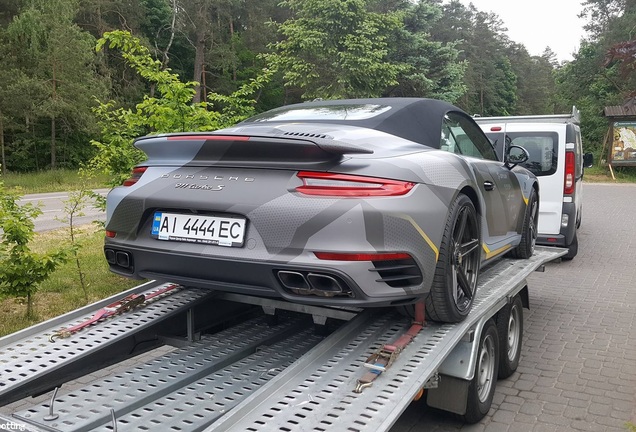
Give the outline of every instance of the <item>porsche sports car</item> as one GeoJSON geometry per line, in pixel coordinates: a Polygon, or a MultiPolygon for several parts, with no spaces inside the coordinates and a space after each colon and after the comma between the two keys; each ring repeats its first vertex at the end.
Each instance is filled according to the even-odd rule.
{"type": "Polygon", "coordinates": [[[506,253],[522,259],[532,255],[537,234],[538,182],[533,174],[517,165],[528,159],[526,150],[512,145],[504,162],[498,160],[489,140],[468,114],[451,104],[437,100],[414,98],[380,98],[307,102],[286,106],[257,115],[230,128],[209,133],[179,133],[141,137],[134,144],[147,154],[147,160],[135,168],[123,186],[114,188],[107,197],[105,256],[113,272],[135,278],[146,278],[264,297],[276,297],[306,304],[365,307],[410,305],[424,300],[428,319],[445,322],[460,322],[468,313],[473,302],[480,268],[506,253]]]}

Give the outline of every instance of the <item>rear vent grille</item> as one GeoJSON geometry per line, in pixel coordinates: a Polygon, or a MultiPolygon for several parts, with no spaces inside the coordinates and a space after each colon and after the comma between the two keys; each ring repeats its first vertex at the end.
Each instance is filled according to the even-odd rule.
{"type": "Polygon", "coordinates": [[[313,138],[330,139],[334,139],[331,136],[323,134],[308,133],[300,132],[285,132],[282,134],[286,136],[305,137],[313,138]]]}
{"type": "Polygon", "coordinates": [[[378,282],[386,282],[389,286],[397,288],[411,286],[420,284],[422,281],[422,274],[416,262],[412,259],[402,259],[404,260],[381,261],[373,261],[374,268],[368,270],[379,273],[380,279],[375,280],[378,282]]]}

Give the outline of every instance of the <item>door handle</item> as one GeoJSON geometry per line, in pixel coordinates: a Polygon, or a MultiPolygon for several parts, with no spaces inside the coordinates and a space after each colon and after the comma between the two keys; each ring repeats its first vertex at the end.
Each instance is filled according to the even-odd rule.
{"type": "Polygon", "coordinates": [[[493,182],[489,181],[485,181],[484,183],[484,187],[486,191],[490,191],[494,190],[495,186],[493,182]]]}

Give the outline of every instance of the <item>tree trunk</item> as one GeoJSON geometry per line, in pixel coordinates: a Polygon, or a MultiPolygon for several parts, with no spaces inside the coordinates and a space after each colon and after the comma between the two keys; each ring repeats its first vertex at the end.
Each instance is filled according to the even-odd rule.
{"type": "Polygon", "coordinates": [[[1,171],[2,175],[6,175],[6,168],[5,149],[4,134],[3,121],[2,114],[0,111],[0,150],[1,158],[0,162],[1,166],[1,171]]]}
{"type": "Polygon", "coordinates": [[[31,293],[27,293],[27,308],[26,315],[28,318],[32,318],[33,316],[33,308],[32,297],[31,293]]]}
{"type": "Polygon", "coordinates": [[[51,169],[56,169],[56,120],[55,116],[51,116],[51,146],[50,150],[51,156],[51,169]]]}
{"type": "MultiPolygon", "coordinates": [[[[51,116],[51,146],[50,150],[51,156],[51,169],[56,169],[56,121],[55,116],[53,113],[51,116]]],[[[53,87],[52,92],[52,97],[55,102],[56,96],[57,98],[56,91],[56,73],[55,64],[53,64],[52,71],[52,83],[53,87]]]]}
{"type": "MultiPolygon", "coordinates": [[[[230,19],[230,31],[231,45],[232,53],[236,54],[235,53],[234,34],[234,28],[233,21],[234,20],[230,19]]],[[[236,62],[233,62],[232,69],[233,67],[233,81],[237,81],[237,73],[236,62]]]]}
{"type": "Polygon", "coordinates": [[[195,48],[195,55],[194,68],[193,81],[199,83],[195,88],[195,93],[193,97],[193,103],[197,103],[201,102],[202,87],[201,85],[203,69],[203,65],[205,60],[204,56],[205,48],[205,38],[206,34],[205,29],[197,29],[196,35],[195,48]]]}

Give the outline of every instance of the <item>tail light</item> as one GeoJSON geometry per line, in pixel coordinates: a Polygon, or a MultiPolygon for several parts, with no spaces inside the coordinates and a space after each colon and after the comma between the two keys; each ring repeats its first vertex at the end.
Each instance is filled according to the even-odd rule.
{"type": "Polygon", "coordinates": [[[297,192],[307,195],[351,197],[388,196],[397,196],[404,195],[410,191],[415,185],[414,183],[394,180],[350,175],[316,172],[309,172],[301,171],[296,176],[303,180],[303,185],[296,188],[297,192]]]}
{"type": "Polygon", "coordinates": [[[123,186],[129,187],[137,183],[147,169],[147,167],[135,167],[132,171],[131,177],[126,180],[123,182],[123,186]]]}
{"type": "Polygon", "coordinates": [[[318,259],[324,260],[341,261],[385,261],[411,259],[412,257],[406,253],[342,253],[320,252],[313,252],[318,259]]]}
{"type": "Polygon", "coordinates": [[[565,158],[565,162],[564,195],[570,195],[574,193],[575,179],[575,156],[574,152],[570,151],[566,151],[565,158]]]}

